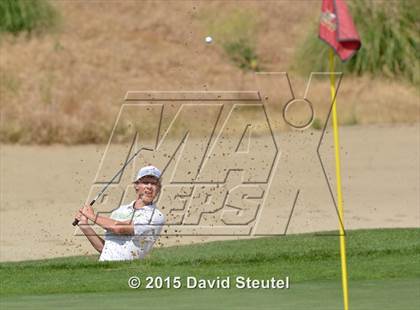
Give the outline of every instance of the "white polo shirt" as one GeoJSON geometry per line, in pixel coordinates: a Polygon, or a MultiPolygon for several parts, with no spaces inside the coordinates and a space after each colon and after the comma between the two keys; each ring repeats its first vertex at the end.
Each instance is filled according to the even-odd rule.
{"type": "Polygon", "coordinates": [[[151,250],[155,242],[159,237],[160,233],[165,222],[165,216],[158,210],[154,204],[143,207],[139,209],[134,209],[133,204],[134,206],[135,200],[129,204],[120,206],[119,208],[113,211],[110,217],[115,220],[126,221],[131,219],[134,226],[134,235],[117,235],[106,230],[105,237],[105,244],[99,259],[101,261],[115,261],[141,259],[151,250]]]}

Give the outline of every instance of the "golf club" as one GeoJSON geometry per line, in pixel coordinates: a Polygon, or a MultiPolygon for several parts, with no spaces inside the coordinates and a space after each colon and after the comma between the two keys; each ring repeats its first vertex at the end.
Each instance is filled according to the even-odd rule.
{"type": "MultiPolygon", "coordinates": [[[[141,148],[135,152],[126,162],[121,168],[112,178],[102,189],[90,203],[89,205],[92,206],[100,197],[106,190],[111,183],[122,173],[127,165],[143,150],[152,151],[154,150],[147,148],[141,148]]],[[[79,220],[75,218],[72,224],[74,226],[76,226],[79,222],[79,220]]]]}

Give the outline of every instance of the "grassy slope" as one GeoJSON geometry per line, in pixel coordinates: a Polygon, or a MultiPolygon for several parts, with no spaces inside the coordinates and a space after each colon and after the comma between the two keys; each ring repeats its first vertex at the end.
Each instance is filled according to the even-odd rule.
{"type": "MultiPolygon", "coordinates": [[[[2,297],[18,295],[102,292],[127,292],[127,280],[129,276],[137,275],[143,278],[147,275],[174,276],[184,277],[192,275],[202,278],[211,278],[242,275],[262,279],[290,276],[292,283],[300,283],[310,281],[333,281],[339,287],[340,269],[337,237],[305,235],[294,235],[280,238],[269,238],[250,240],[216,242],[205,244],[158,249],[145,261],[110,263],[98,263],[95,257],[74,257],[16,263],[0,263],[1,293],[2,297]]],[[[348,233],[348,261],[350,281],[377,281],[395,279],[418,279],[420,275],[418,264],[420,257],[420,229],[394,229],[392,230],[377,230],[353,231],[348,233]]]]}
{"type": "MultiPolygon", "coordinates": [[[[310,31],[317,38],[317,33],[310,27],[318,22],[320,1],[242,1],[240,6],[234,1],[205,1],[199,5],[194,1],[141,1],[98,1],[94,3],[74,0],[70,1],[50,1],[63,18],[59,31],[38,36],[2,36],[0,42],[0,111],[2,119],[0,130],[0,141],[11,143],[43,144],[54,143],[76,144],[85,143],[106,143],[127,90],[218,90],[254,90],[258,88],[253,72],[245,72],[232,62],[224,51],[219,37],[215,34],[213,45],[204,44],[203,38],[212,33],[207,25],[209,19],[219,26],[223,20],[239,9],[244,9],[257,17],[257,51],[262,71],[289,71],[298,48],[310,31]]],[[[357,124],[409,122],[418,122],[418,94],[414,86],[396,80],[372,79],[368,76],[353,78],[346,75],[338,94],[340,124],[357,124]]],[[[296,97],[302,97],[310,71],[306,70],[302,76],[290,71],[290,76],[296,97]]],[[[311,81],[311,98],[329,98],[328,83],[311,81]]],[[[281,98],[289,98],[289,87],[280,87],[275,82],[275,93],[281,98]]],[[[193,115],[198,123],[204,120],[206,115],[193,115]]],[[[126,141],[131,141],[131,135],[125,134],[126,141]]],[[[271,116],[281,120],[281,113],[271,116]]],[[[323,110],[315,112],[319,115],[325,114],[323,110]]]]}

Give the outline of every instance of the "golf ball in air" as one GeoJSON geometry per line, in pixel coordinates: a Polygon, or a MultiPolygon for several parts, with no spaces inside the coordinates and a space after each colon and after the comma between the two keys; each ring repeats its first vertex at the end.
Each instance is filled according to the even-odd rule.
{"type": "Polygon", "coordinates": [[[211,36],[207,36],[205,39],[205,42],[208,44],[212,43],[213,40],[211,36]]]}

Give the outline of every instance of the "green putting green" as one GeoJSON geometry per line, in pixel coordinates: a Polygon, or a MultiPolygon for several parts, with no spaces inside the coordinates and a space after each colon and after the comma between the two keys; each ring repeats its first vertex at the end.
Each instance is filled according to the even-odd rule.
{"type": "MultiPolygon", "coordinates": [[[[2,299],[0,304],[3,309],[29,309],[33,310],[66,309],[114,309],[170,309],[174,310],[203,309],[286,309],[303,310],[310,309],[317,310],[342,309],[340,281],[315,281],[317,282],[299,283],[291,286],[290,290],[243,290],[235,289],[225,290],[221,289],[217,290],[166,290],[98,293],[44,295],[36,296],[16,296],[2,299]]],[[[417,310],[420,302],[420,279],[415,279],[400,280],[350,281],[351,297],[350,309],[354,310],[377,309],[385,310],[410,309],[417,310]]]]}
{"type": "MultiPolygon", "coordinates": [[[[47,260],[0,264],[0,303],[1,309],[111,309],[135,309],[139,308],[158,309],[305,309],[342,309],[341,276],[337,236],[317,236],[305,234],[282,237],[234,241],[228,241],[160,249],[156,249],[150,257],[143,261],[98,263],[96,257],[71,257],[47,260]],[[262,280],[274,277],[279,279],[290,278],[290,289],[236,289],[233,280],[237,275],[262,280]],[[186,289],[186,280],[188,276],[209,280],[228,277],[232,279],[230,289],[186,289]],[[146,276],[161,277],[181,277],[183,288],[145,289],[146,276]],[[138,289],[130,289],[127,282],[130,276],[140,276],[143,285],[138,289]]],[[[417,309],[420,304],[420,272],[418,265],[420,258],[420,229],[382,229],[372,230],[348,231],[347,238],[350,302],[350,309],[417,309]]]]}

